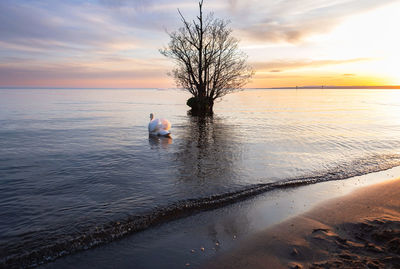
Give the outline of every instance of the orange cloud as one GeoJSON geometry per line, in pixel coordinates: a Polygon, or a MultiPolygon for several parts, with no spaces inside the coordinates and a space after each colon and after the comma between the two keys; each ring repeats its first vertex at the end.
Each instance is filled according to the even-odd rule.
{"type": "Polygon", "coordinates": [[[256,70],[260,71],[273,70],[269,72],[271,72],[275,70],[279,70],[281,72],[285,70],[289,70],[302,68],[307,67],[320,67],[325,66],[345,64],[373,60],[369,58],[353,58],[355,59],[335,60],[283,60],[268,62],[253,62],[252,65],[256,70]]]}

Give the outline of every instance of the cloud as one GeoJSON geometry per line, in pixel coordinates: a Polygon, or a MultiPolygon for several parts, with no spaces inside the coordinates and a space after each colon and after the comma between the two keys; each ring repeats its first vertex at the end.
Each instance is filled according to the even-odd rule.
{"type": "Polygon", "coordinates": [[[136,68],[120,70],[109,70],[101,68],[94,68],[77,65],[67,64],[58,64],[60,65],[34,67],[16,66],[11,67],[7,66],[0,66],[0,85],[5,86],[33,86],[37,85],[42,86],[68,86],[81,87],[88,82],[92,85],[103,85],[103,81],[107,81],[108,85],[119,85],[123,84],[132,87],[141,87],[137,84],[127,84],[127,82],[138,81],[149,81],[148,86],[153,87],[160,81],[167,79],[166,70],[161,68],[136,68]]]}
{"type": "Polygon", "coordinates": [[[56,8],[56,14],[51,10],[36,6],[18,3],[10,4],[3,0],[0,5],[3,14],[0,18],[0,38],[3,42],[25,44],[31,41],[40,40],[44,42],[56,40],[59,43],[70,42],[87,43],[91,44],[95,43],[99,40],[110,40],[111,38],[106,35],[101,31],[92,31],[96,26],[86,18],[80,16],[74,11],[75,7],[67,6],[58,4],[56,8]]]}
{"type": "Polygon", "coordinates": [[[98,4],[87,2],[69,2],[43,1],[39,2],[11,1],[4,0],[0,2],[0,41],[10,45],[28,46],[40,49],[86,49],[101,48],[122,41],[140,43],[147,38],[154,39],[147,31],[156,31],[159,35],[164,34],[164,25],[171,21],[170,14],[161,12],[154,12],[145,8],[152,5],[144,1],[129,1],[129,5],[122,8],[111,8],[123,5],[126,1],[102,1],[108,4],[98,4]]]}
{"type": "Polygon", "coordinates": [[[369,58],[352,58],[354,59],[334,60],[282,60],[270,62],[255,62],[251,64],[255,69],[260,71],[271,70],[268,72],[281,72],[285,70],[291,69],[295,69],[307,67],[319,67],[332,65],[336,65],[373,60],[369,58]]]}
{"type": "MultiPolygon", "coordinates": [[[[190,19],[197,11],[197,5],[195,1],[189,3],[175,0],[137,0],[133,1],[123,0],[73,1],[41,1],[1,0],[0,5],[0,41],[9,45],[29,46],[40,49],[91,49],[126,40],[146,43],[152,41],[165,39],[164,29],[175,30],[180,24],[176,9],[181,7],[190,19]]],[[[217,0],[211,3],[205,2],[206,12],[214,10],[217,17],[231,18],[233,28],[238,31],[239,35],[259,41],[274,42],[297,42],[310,35],[328,31],[347,16],[369,10],[384,5],[391,1],[379,1],[337,0],[333,1],[293,0],[272,1],[250,0],[245,2],[234,0],[217,0]]]]}
{"type": "MultiPolygon", "coordinates": [[[[72,1],[40,1],[2,0],[0,4],[0,41],[8,47],[18,48],[22,52],[27,46],[32,50],[78,50],[85,51],[105,48],[115,43],[133,43],[147,48],[149,43],[159,42],[158,46],[163,46],[161,40],[166,40],[165,29],[173,30],[180,26],[180,22],[176,9],[181,7],[187,17],[191,18],[197,11],[196,1],[188,3],[176,0],[138,0],[132,1],[124,0],[72,1]]],[[[362,12],[381,5],[386,4],[391,1],[375,1],[337,0],[333,1],[321,0],[317,2],[312,0],[291,0],[273,1],[251,0],[245,2],[234,0],[217,0],[211,3],[205,2],[206,12],[214,10],[217,17],[231,18],[232,25],[240,36],[264,42],[297,42],[310,35],[327,31],[349,15],[362,12]]]]}
{"type": "Polygon", "coordinates": [[[290,80],[303,78],[305,76],[299,75],[291,75],[273,74],[262,74],[256,73],[255,78],[254,76],[253,80],[269,80],[273,79],[280,80],[290,80]]]}
{"type": "Polygon", "coordinates": [[[297,0],[265,1],[251,0],[244,2],[233,0],[227,0],[228,9],[233,17],[232,20],[239,31],[241,36],[255,40],[266,42],[282,42],[297,43],[312,35],[325,33],[330,31],[337,25],[349,16],[362,13],[388,4],[396,0],[381,1],[365,0],[367,1],[351,0],[322,0],[318,1],[308,0],[297,0]]]}

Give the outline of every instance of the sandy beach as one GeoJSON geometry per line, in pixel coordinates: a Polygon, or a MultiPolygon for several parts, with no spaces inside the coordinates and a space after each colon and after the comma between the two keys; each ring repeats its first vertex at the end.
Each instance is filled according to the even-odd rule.
{"type": "Polygon", "coordinates": [[[205,268],[400,268],[400,178],[359,189],[348,195],[330,200],[305,213],[281,223],[255,235],[232,251],[206,265],[205,268]]]}

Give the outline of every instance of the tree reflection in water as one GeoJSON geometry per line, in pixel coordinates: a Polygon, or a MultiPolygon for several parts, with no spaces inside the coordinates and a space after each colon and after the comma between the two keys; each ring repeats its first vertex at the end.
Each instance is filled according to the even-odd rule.
{"type": "Polygon", "coordinates": [[[237,143],[235,136],[235,131],[233,126],[225,124],[223,119],[215,117],[200,117],[188,116],[188,122],[182,134],[182,141],[179,143],[177,151],[178,173],[180,180],[190,185],[197,188],[198,194],[206,192],[215,194],[221,191],[228,191],[227,187],[235,184],[239,170],[242,151],[241,147],[242,143],[237,143]]]}

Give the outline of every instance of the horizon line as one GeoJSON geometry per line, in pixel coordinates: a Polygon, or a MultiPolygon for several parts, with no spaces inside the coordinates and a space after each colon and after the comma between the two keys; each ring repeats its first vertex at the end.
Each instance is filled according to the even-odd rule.
{"type": "MultiPolygon", "coordinates": [[[[400,89],[400,85],[383,85],[367,86],[357,85],[347,86],[325,85],[312,85],[308,86],[293,86],[271,87],[256,87],[242,88],[243,90],[262,89],[400,89]]],[[[110,89],[133,90],[138,89],[161,90],[185,90],[181,88],[167,87],[163,88],[157,87],[65,87],[55,86],[57,87],[47,86],[43,87],[37,86],[0,86],[0,89],[60,89],[99,89],[97,90],[106,89],[110,89]]]]}

